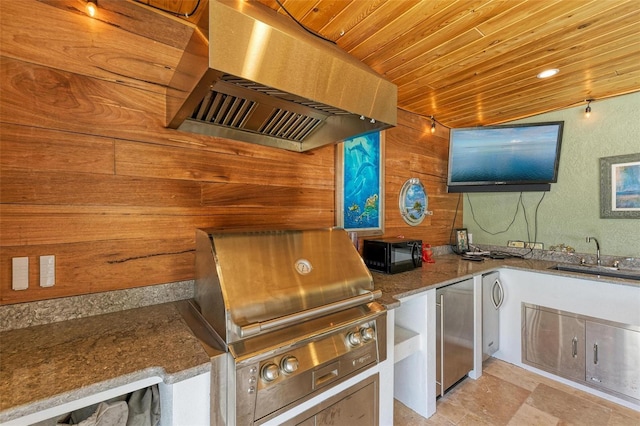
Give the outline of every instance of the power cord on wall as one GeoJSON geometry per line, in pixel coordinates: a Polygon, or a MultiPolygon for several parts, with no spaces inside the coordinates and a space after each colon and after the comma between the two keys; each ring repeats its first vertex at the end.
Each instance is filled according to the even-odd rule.
{"type": "Polygon", "coordinates": [[[461,192],[458,197],[458,198],[454,215],[451,228],[450,235],[450,245],[453,252],[457,254],[462,254],[457,251],[457,245],[453,243],[453,237],[455,225],[455,222],[457,217],[460,201],[462,196],[461,192]]]}
{"type": "MultiPolygon", "coordinates": [[[[542,201],[547,193],[543,192],[539,201],[537,202],[534,214],[534,237],[532,242],[531,238],[530,227],[526,211],[526,207],[523,201],[523,194],[521,191],[516,204],[516,208],[512,219],[508,226],[503,230],[495,232],[488,231],[477,221],[469,193],[467,193],[467,198],[474,223],[483,231],[491,235],[498,235],[507,232],[515,222],[521,204],[523,213],[527,231],[527,240],[529,243],[529,252],[523,255],[522,257],[530,256],[533,252],[533,247],[532,243],[537,241],[538,223],[538,211],[542,201]]],[[[456,216],[457,214],[457,207],[456,208],[456,216]]],[[[454,220],[455,222],[455,215],[454,220]]],[[[453,234],[453,227],[452,232],[453,234]]],[[[450,241],[451,243],[451,236],[450,241]]]]}
{"type": "Polygon", "coordinates": [[[335,45],[337,44],[336,42],[325,37],[313,31],[307,27],[295,18],[285,7],[281,2],[280,0],[275,0],[279,7],[282,8],[285,13],[298,25],[304,30],[310,34],[323,40],[333,44],[335,45]]]}
{"type": "Polygon", "coordinates": [[[169,9],[168,9],[154,5],[149,2],[144,2],[139,0],[135,0],[146,5],[150,7],[164,12],[175,16],[180,17],[188,18],[194,14],[200,6],[201,0],[197,0],[196,4],[195,5],[191,11],[187,13],[178,13],[169,9]]]}
{"type": "Polygon", "coordinates": [[[524,203],[522,203],[526,226],[527,226],[527,237],[529,242],[529,246],[530,250],[525,256],[531,255],[533,252],[533,247],[532,242],[534,243],[537,242],[538,222],[538,210],[541,203],[547,193],[543,192],[541,197],[536,206],[534,214],[534,236],[533,241],[531,241],[529,230],[529,225],[527,220],[526,211],[524,203]]]}
{"type": "MultiPolygon", "coordinates": [[[[476,219],[474,210],[471,201],[469,194],[467,192],[467,198],[470,208],[472,216],[474,223],[483,231],[491,235],[496,235],[507,232],[511,227],[515,221],[518,213],[520,204],[522,204],[522,199],[523,195],[522,191],[516,204],[516,209],[514,213],[513,218],[507,227],[507,228],[501,231],[493,232],[489,231],[480,225],[476,219]]],[[[524,209],[524,204],[523,207],[524,209]]]]}

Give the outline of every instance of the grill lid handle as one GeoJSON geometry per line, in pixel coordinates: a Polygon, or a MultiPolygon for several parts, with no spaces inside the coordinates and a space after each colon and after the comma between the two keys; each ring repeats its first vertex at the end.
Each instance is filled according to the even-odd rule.
{"type": "Polygon", "coordinates": [[[253,323],[240,327],[239,335],[243,338],[258,334],[263,331],[265,331],[282,328],[295,323],[319,317],[323,315],[373,301],[383,296],[381,290],[376,290],[322,306],[302,311],[266,321],[253,323]]]}

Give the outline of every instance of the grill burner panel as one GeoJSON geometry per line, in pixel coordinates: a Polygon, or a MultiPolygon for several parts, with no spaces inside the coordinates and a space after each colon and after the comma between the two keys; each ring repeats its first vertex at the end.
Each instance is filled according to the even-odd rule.
{"type": "Polygon", "coordinates": [[[383,325],[378,326],[375,320],[345,327],[328,335],[301,342],[296,346],[278,351],[275,355],[269,354],[265,357],[259,357],[238,365],[236,375],[236,406],[237,424],[259,424],[275,417],[288,408],[312,397],[327,388],[337,384],[378,362],[378,346],[375,339],[353,345],[348,343],[348,334],[357,333],[366,328],[374,328],[378,339],[385,338],[386,332],[383,325]],[[293,357],[300,362],[297,370],[291,373],[284,372],[281,366],[283,359],[293,357]],[[278,377],[271,381],[265,380],[262,376],[265,367],[275,365],[278,369],[278,377]]]}

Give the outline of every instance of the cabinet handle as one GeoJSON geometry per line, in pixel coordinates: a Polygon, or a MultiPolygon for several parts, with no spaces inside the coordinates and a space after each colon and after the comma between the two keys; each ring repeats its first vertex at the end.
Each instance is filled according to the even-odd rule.
{"type": "Polygon", "coordinates": [[[593,350],[593,356],[594,364],[598,364],[598,344],[596,343],[594,343],[593,350]]]}
{"type": "Polygon", "coordinates": [[[445,327],[444,320],[445,319],[444,312],[444,294],[440,294],[440,308],[441,306],[440,315],[440,334],[441,338],[440,349],[440,397],[444,396],[445,389],[444,388],[445,377],[444,375],[445,367],[444,369],[445,361],[444,355],[445,337],[444,331],[445,327]]]}
{"type": "Polygon", "coordinates": [[[501,283],[499,279],[496,279],[492,288],[491,298],[494,305],[495,309],[499,309],[503,302],[504,298],[504,291],[501,283]],[[497,302],[496,299],[496,288],[497,288],[499,296],[497,302]]]}
{"type": "Polygon", "coordinates": [[[575,336],[572,340],[572,356],[575,358],[577,358],[578,354],[577,353],[577,348],[578,338],[576,337],[575,336]]]}
{"type": "Polygon", "coordinates": [[[416,267],[418,266],[421,259],[421,246],[417,244],[413,244],[411,248],[411,258],[413,266],[416,267]]]}

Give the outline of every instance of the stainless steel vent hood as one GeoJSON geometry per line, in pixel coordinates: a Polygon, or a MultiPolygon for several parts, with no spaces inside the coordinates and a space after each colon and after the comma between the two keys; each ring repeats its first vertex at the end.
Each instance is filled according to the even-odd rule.
{"type": "Polygon", "coordinates": [[[186,131],[282,148],[294,151],[305,151],[355,136],[395,126],[397,114],[397,87],[339,48],[308,33],[289,18],[281,15],[259,3],[228,0],[209,0],[209,12],[198,25],[184,53],[167,93],[167,127],[186,131]]]}

